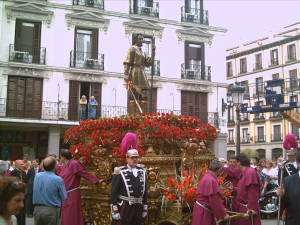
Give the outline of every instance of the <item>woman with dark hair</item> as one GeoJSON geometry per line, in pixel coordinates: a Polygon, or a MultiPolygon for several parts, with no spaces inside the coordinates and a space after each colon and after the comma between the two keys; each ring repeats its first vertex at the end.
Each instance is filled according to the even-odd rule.
{"type": "Polygon", "coordinates": [[[15,215],[20,213],[24,206],[25,190],[25,188],[24,184],[14,177],[2,177],[0,180],[0,200],[1,198],[0,205],[0,224],[3,225],[17,225],[17,221],[15,215]]]}
{"type": "Polygon", "coordinates": [[[71,152],[67,149],[63,149],[61,152],[60,162],[63,164],[57,168],[56,172],[59,176],[63,178],[68,195],[67,199],[62,202],[61,211],[61,225],[83,225],[84,223],[83,215],[81,206],[80,195],[80,191],[79,189],[81,176],[90,182],[90,183],[95,184],[102,182],[98,178],[87,172],[82,164],[76,160],[73,160],[71,152]]]}

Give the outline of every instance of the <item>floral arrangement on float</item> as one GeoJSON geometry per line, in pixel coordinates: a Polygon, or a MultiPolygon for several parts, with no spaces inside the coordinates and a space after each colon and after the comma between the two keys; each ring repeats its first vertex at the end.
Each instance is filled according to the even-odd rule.
{"type": "Polygon", "coordinates": [[[169,154],[178,153],[182,144],[191,139],[199,143],[204,143],[208,140],[212,140],[216,138],[216,129],[209,124],[203,124],[199,118],[185,115],[178,115],[159,113],[149,114],[143,113],[141,114],[135,114],[114,118],[102,118],[98,120],[82,121],[79,126],[69,128],[65,133],[64,138],[65,142],[70,144],[70,149],[75,158],[80,158],[88,162],[93,158],[91,157],[102,149],[106,149],[111,151],[112,157],[121,160],[125,158],[124,154],[121,152],[120,145],[123,136],[128,132],[134,132],[138,135],[139,141],[139,149],[140,155],[144,155],[147,148],[150,145],[162,152],[156,152],[158,153],[169,154]]]}

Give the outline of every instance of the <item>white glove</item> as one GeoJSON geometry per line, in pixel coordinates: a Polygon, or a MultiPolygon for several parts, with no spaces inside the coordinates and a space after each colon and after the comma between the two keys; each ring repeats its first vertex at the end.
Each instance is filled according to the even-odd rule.
{"type": "Polygon", "coordinates": [[[112,219],[115,220],[120,220],[121,218],[120,213],[113,213],[112,215],[112,219]]]}
{"type": "Polygon", "coordinates": [[[147,211],[144,211],[142,214],[142,218],[146,218],[147,214],[147,211]]]}

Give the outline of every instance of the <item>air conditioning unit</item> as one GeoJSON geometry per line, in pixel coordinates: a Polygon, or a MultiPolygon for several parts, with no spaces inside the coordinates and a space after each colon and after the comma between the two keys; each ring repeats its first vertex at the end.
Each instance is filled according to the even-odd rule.
{"type": "Polygon", "coordinates": [[[141,14],[144,15],[150,15],[150,8],[146,7],[142,7],[144,8],[141,8],[141,14]]]}
{"type": "Polygon", "coordinates": [[[87,0],[87,3],[86,1],[87,6],[89,6],[93,7],[95,3],[94,4],[94,0],[87,0]]]}
{"type": "Polygon", "coordinates": [[[195,16],[193,14],[187,13],[186,14],[186,20],[189,22],[194,22],[194,20],[195,16]]]}

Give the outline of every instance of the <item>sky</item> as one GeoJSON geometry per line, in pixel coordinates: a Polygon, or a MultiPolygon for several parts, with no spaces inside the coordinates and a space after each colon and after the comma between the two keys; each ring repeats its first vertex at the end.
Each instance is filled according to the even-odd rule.
{"type": "Polygon", "coordinates": [[[283,27],[300,21],[300,0],[230,0],[232,1],[224,0],[204,0],[204,8],[209,11],[209,22],[211,26],[222,27],[228,29],[228,33],[216,33],[215,35],[214,42],[211,48],[213,57],[213,61],[212,64],[214,80],[226,82],[225,71],[225,65],[226,49],[266,36],[269,36],[274,33],[281,30],[283,27]]]}

